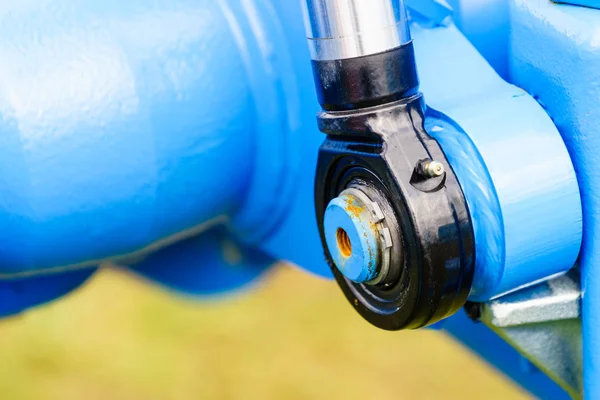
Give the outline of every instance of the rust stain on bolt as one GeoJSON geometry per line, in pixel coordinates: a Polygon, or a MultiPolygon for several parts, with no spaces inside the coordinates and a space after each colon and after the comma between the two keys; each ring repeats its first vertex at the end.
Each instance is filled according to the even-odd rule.
{"type": "Polygon", "coordinates": [[[351,198],[350,202],[348,202],[346,207],[345,208],[346,211],[350,214],[359,219],[360,219],[361,215],[364,211],[364,206],[357,205],[355,199],[351,198]]]}

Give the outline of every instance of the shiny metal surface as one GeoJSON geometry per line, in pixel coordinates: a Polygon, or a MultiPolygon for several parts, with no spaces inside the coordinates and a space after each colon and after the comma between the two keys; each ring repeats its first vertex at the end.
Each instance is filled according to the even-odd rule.
{"type": "Polygon", "coordinates": [[[390,50],[410,41],[410,37],[403,0],[305,0],[304,5],[304,15],[306,29],[312,60],[333,60],[359,57],[382,52],[390,50]]]}
{"type": "Polygon", "coordinates": [[[572,271],[567,275],[506,295],[483,305],[481,312],[481,321],[512,345],[530,361],[553,379],[574,398],[581,398],[583,387],[581,311],[581,294],[578,271],[572,271]]]}

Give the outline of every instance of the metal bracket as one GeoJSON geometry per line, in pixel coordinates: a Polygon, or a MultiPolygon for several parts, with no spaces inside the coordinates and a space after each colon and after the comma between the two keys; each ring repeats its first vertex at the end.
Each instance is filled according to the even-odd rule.
{"type": "Polygon", "coordinates": [[[582,398],[583,386],[581,312],[581,293],[579,271],[575,269],[566,275],[508,294],[481,305],[480,320],[513,346],[531,362],[553,379],[575,399],[582,398]]]}

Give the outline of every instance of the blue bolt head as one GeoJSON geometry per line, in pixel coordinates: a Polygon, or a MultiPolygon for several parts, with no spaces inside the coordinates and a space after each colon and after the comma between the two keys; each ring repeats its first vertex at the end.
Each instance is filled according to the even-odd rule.
{"type": "Polygon", "coordinates": [[[338,269],[346,278],[357,283],[364,283],[376,279],[380,269],[381,254],[383,249],[379,223],[384,219],[379,208],[360,190],[351,188],[346,190],[330,202],[326,209],[324,217],[324,230],[326,242],[333,261],[338,269]]]}

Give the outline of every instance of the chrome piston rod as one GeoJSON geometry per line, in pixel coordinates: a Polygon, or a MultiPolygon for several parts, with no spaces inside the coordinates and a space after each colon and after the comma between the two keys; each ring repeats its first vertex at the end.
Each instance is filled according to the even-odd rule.
{"type": "Polygon", "coordinates": [[[339,60],[360,57],[384,52],[398,47],[410,41],[410,35],[403,0],[306,0],[304,4],[305,24],[312,60],[339,60]]]}

